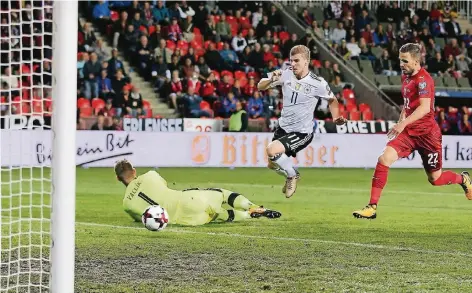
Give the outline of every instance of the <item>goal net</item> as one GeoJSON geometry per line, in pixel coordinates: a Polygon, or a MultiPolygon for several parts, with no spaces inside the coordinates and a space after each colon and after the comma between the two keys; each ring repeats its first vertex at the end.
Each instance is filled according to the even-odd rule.
{"type": "MultiPolygon", "coordinates": [[[[62,216],[55,203],[64,205],[62,200],[53,190],[63,188],[63,184],[55,185],[56,172],[67,170],[56,170],[52,157],[57,157],[57,139],[61,140],[66,127],[74,137],[71,142],[75,143],[75,124],[71,127],[71,123],[64,120],[64,116],[76,112],[71,106],[64,108],[64,102],[57,103],[58,96],[55,82],[59,82],[58,73],[70,78],[68,74],[53,68],[53,62],[59,62],[63,59],[57,57],[57,49],[64,49],[59,46],[56,32],[58,25],[54,11],[58,11],[57,1],[1,1],[0,14],[0,79],[1,83],[0,94],[0,163],[1,167],[0,178],[1,185],[0,196],[0,292],[61,292],[53,287],[55,277],[54,270],[58,256],[54,257],[54,251],[64,247],[64,230],[54,229],[55,212],[62,216]],[[64,113],[56,115],[54,108],[60,108],[64,113]]],[[[63,91],[61,97],[70,103],[76,90],[67,93],[63,91]]],[[[62,252],[65,259],[70,261],[70,247],[62,252]]],[[[73,223],[66,216],[65,223],[74,231],[73,223]]],[[[75,199],[75,194],[65,193],[66,197],[75,199]]],[[[76,55],[73,43],[70,56],[76,55]]],[[[65,264],[64,270],[70,270],[70,265],[65,264]]],[[[72,24],[77,22],[77,11],[72,24]]],[[[69,189],[75,193],[75,184],[69,189]]],[[[72,212],[76,208],[72,202],[72,212]]],[[[72,253],[74,239],[72,233],[72,253]]],[[[65,144],[66,151],[71,147],[65,144]]],[[[71,28],[77,30],[77,24],[71,28]]],[[[71,72],[75,72],[77,68],[72,68],[71,72]]],[[[64,289],[62,292],[73,292],[64,289]]],[[[75,171],[71,174],[75,177],[75,171]]]]}

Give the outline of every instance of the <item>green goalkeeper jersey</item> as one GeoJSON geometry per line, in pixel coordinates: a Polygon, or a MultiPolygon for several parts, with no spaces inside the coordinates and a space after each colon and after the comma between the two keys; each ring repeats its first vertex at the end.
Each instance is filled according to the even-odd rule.
{"type": "Polygon", "coordinates": [[[215,216],[215,211],[211,206],[212,202],[215,197],[215,191],[203,191],[199,190],[183,191],[174,190],[167,187],[167,182],[155,171],[151,171],[139,176],[129,183],[126,189],[123,204],[125,210],[134,220],[141,221],[141,217],[146,208],[152,205],[159,204],[167,210],[169,217],[169,223],[173,224],[190,225],[200,225],[210,222],[215,216]]]}

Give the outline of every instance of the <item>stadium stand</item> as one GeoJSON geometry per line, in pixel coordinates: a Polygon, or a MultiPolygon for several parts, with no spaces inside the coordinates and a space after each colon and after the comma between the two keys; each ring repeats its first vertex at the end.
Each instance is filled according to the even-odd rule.
{"type": "MultiPolygon", "coordinates": [[[[398,50],[405,43],[413,41],[423,46],[422,61],[427,70],[434,76],[436,89],[461,95],[471,93],[472,75],[471,69],[472,57],[472,28],[462,29],[458,19],[458,1],[422,2],[373,1],[369,3],[362,1],[322,1],[320,6],[302,4],[297,9],[299,21],[310,26],[313,34],[330,46],[331,50],[360,73],[368,80],[373,80],[380,89],[399,91],[401,83],[398,59],[398,50]]],[[[444,134],[470,133],[470,107],[456,105],[454,106],[437,107],[437,120],[443,127],[444,134]]],[[[327,60],[319,72],[327,79],[329,70],[331,66],[327,60]]],[[[291,5],[301,4],[297,1],[291,5]]],[[[471,104],[464,101],[464,105],[471,104]]]]}
{"type": "MultiPolygon", "coordinates": [[[[108,20],[99,17],[98,11],[106,11],[106,3],[97,3],[87,8],[90,19],[96,27],[107,33],[108,39],[116,47],[124,53],[135,69],[143,78],[152,83],[161,100],[166,103],[182,117],[213,117],[228,118],[234,110],[236,103],[240,101],[253,119],[267,120],[279,116],[281,108],[281,93],[276,89],[264,92],[257,92],[256,85],[263,74],[281,67],[288,58],[290,48],[297,44],[306,44],[312,51],[312,68],[316,73],[321,65],[316,46],[310,35],[300,37],[287,31],[283,25],[280,13],[276,7],[267,2],[241,2],[236,6],[220,2],[217,7],[213,3],[157,1],[155,5],[145,2],[109,1],[108,6],[110,16],[108,20]]],[[[335,64],[320,73],[330,82],[340,101],[344,103],[355,103],[355,95],[351,84],[347,83],[338,67],[335,64]]],[[[362,119],[365,112],[366,117],[373,119],[370,111],[358,112],[356,107],[352,118],[362,119]]],[[[317,112],[318,118],[330,118],[324,109],[317,112]]]]}

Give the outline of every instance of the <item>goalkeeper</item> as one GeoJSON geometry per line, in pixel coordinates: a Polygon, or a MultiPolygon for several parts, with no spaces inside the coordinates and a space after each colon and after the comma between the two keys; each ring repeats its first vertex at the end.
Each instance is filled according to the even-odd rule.
{"type": "Polygon", "coordinates": [[[151,205],[160,205],[168,211],[170,224],[189,225],[195,226],[205,224],[214,221],[224,221],[228,222],[244,220],[244,219],[264,217],[271,218],[279,218],[282,213],[275,211],[266,209],[251,202],[245,197],[235,192],[227,190],[215,188],[202,189],[194,188],[183,190],[174,190],[167,187],[167,182],[155,171],[149,171],[143,175],[137,176],[136,170],[128,160],[122,160],[117,162],[114,169],[117,179],[126,186],[125,196],[123,202],[124,210],[136,221],[141,221],[142,214],[147,207],[151,205]]]}

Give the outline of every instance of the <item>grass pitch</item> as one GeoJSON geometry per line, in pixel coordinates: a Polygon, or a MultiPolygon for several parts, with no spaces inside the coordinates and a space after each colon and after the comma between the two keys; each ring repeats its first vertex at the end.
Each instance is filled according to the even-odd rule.
{"type": "MultiPolygon", "coordinates": [[[[202,187],[221,187],[240,192],[254,202],[282,212],[282,219],[257,219],[236,223],[216,223],[198,227],[169,226],[162,232],[150,232],[127,216],[122,209],[123,186],[114,179],[113,170],[109,169],[77,169],[76,234],[76,292],[186,292],[440,292],[472,292],[472,254],[470,247],[472,236],[472,203],[466,200],[460,186],[430,187],[423,170],[391,169],[386,189],[381,199],[376,220],[360,220],[352,218],[352,212],[368,203],[372,170],[354,169],[301,169],[302,180],[294,197],[287,200],[281,192],[283,179],[267,169],[208,169],[204,168],[176,169],[164,168],[157,171],[175,188],[202,187]]],[[[141,173],[149,169],[137,169],[141,173]]]]}

